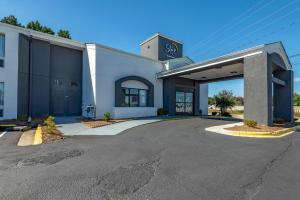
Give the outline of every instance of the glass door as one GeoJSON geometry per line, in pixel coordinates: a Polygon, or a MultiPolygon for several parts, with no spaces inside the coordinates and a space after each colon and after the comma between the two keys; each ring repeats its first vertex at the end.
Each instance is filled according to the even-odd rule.
{"type": "Polygon", "coordinates": [[[189,114],[189,115],[193,114],[193,92],[176,91],[176,113],[179,114],[189,114]]]}

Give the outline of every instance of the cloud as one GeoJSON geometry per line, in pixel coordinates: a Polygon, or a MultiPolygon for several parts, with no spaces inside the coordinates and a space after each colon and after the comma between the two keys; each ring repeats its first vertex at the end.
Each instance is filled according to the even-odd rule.
{"type": "Polygon", "coordinates": [[[295,77],[294,80],[294,82],[300,82],[300,77],[295,77]]]}

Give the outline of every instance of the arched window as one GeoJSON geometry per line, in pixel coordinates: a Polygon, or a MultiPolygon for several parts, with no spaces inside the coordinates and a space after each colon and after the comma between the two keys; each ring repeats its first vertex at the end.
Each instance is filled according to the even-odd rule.
{"type": "Polygon", "coordinates": [[[115,86],[115,106],[118,107],[151,107],[153,106],[154,98],[154,89],[153,84],[149,81],[141,77],[133,76],[128,76],[130,77],[125,77],[120,79],[116,81],[115,86]]]}

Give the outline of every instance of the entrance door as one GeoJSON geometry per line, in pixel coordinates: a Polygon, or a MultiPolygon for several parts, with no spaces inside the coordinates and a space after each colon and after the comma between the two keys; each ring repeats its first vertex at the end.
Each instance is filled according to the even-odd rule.
{"type": "Polygon", "coordinates": [[[70,81],[62,79],[57,79],[52,81],[51,90],[51,100],[50,111],[52,115],[59,116],[65,116],[80,115],[81,113],[81,91],[80,86],[78,82],[70,81]]]}
{"type": "Polygon", "coordinates": [[[183,114],[192,115],[193,113],[193,92],[177,91],[176,92],[176,114],[183,114]]]}

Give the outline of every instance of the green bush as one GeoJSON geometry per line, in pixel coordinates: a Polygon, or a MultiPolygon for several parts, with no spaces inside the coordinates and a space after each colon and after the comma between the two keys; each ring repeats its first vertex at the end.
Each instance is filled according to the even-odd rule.
{"type": "Polygon", "coordinates": [[[47,133],[53,133],[56,129],[56,125],[54,119],[55,121],[55,117],[51,116],[48,116],[44,122],[46,126],[46,129],[47,133]]]}
{"type": "Polygon", "coordinates": [[[258,123],[257,122],[256,120],[249,119],[245,119],[244,122],[244,124],[248,126],[249,127],[256,127],[258,123]]]}
{"type": "Polygon", "coordinates": [[[212,115],[215,116],[217,115],[217,112],[214,111],[213,113],[212,111],[212,115]]]}
{"type": "Polygon", "coordinates": [[[110,112],[105,112],[104,115],[104,121],[109,121],[111,119],[111,115],[110,112]]]}
{"type": "Polygon", "coordinates": [[[20,121],[26,122],[28,118],[29,117],[25,114],[22,114],[18,115],[17,119],[20,121]]]}
{"type": "Polygon", "coordinates": [[[223,111],[222,116],[227,117],[231,117],[231,114],[228,112],[224,112],[223,111]]]}
{"type": "Polygon", "coordinates": [[[274,121],[274,123],[281,124],[285,123],[287,121],[285,119],[281,118],[276,118],[272,121],[274,121]]]}
{"type": "Polygon", "coordinates": [[[157,114],[160,115],[166,115],[167,113],[167,112],[164,108],[160,108],[157,110],[157,114]]]}

